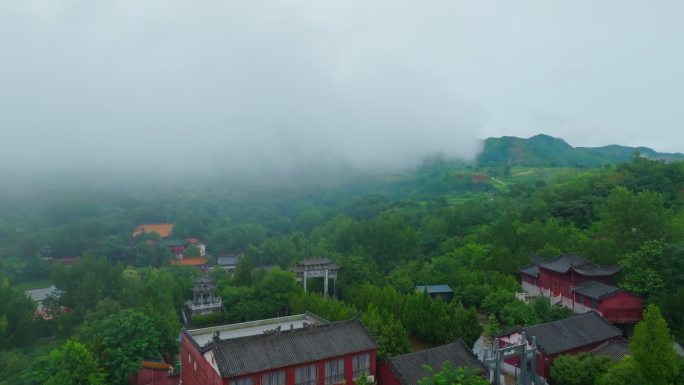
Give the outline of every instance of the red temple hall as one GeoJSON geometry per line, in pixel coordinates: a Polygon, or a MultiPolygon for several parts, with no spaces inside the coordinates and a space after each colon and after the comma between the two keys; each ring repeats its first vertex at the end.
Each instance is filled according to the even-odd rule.
{"type": "Polygon", "coordinates": [[[375,376],[377,343],[358,319],[331,323],[311,313],[299,315],[191,330],[183,329],[181,345],[181,380],[184,385],[324,385],[341,384],[352,385],[362,376],[375,376]]]}
{"type": "MultiPolygon", "coordinates": [[[[548,379],[551,366],[556,357],[561,355],[576,354],[582,352],[591,352],[600,347],[604,347],[609,343],[622,343],[622,331],[610,323],[595,312],[589,312],[560,320],[516,329],[500,334],[497,339],[498,347],[504,347],[508,345],[521,343],[524,331],[528,345],[532,337],[536,338],[539,350],[536,354],[536,366],[538,375],[548,379]]],[[[517,358],[506,359],[506,364],[518,367],[521,359],[517,358]]]]}
{"type": "Polygon", "coordinates": [[[635,295],[614,285],[614,279],[620,270],[618,266],[602,266],[594,264],[581,257],[569,254],[564,254],[550,261],[544,260],[537,260],[534,264],[520,269],[521,284],[527,298],[542,295],[550,298],[552,305],[561,305],[571,309],[577,314],[582,314],[590,311],[594,311],[613,324],[634,324],[642,320],[643,306],[641,299],[635,295]]]}

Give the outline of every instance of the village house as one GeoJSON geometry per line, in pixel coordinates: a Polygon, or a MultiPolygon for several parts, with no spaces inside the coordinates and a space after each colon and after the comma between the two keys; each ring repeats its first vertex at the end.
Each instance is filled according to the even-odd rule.
{"type": "MultiPolygon", "coordinates": [[[[47,320],[52,319],[53,315],[48,312],[44,305],[45,300],[51,297],[55,298],[59,296],[59,293],[55,285],[45,288],[28,290],[24,293],[36,304],[36,309],[35,316],[47,320]]],[[[65,312],[65,307],[60,310],[65,312]]]]}
{"type": "Polygon", "coordinates": [[[217,266],[227,272],[234,272],[237,267],[239,260],[239,255],[228,253],[230,254],[222,254],[218,256],[217,261],[217,266]]]}
{"type": "Polygon", "coordinates": [[[452,343],[425,350],[410,353],[398,356],[387,358],[380,363],[378,367],[378,383],[382,385],[418,385],[418,381],[433,374],[424,366],[431,367],[434,372],[438,372],[442,370],[445,362],[450,362],[456,368],[468,368],[475,373],[485,377],[488,372],[486,368],[483,364],[467,345],[461,340],[452,343]]]}
{"type": "Polygon", "coordinates": [[[311,313],[297,315],[193,330],[183,329],[181,333],[181,380],[184,385],[322,385],[342,384],[352,385],[362,376],[373,376],[376,372],[376,361],[377,343],[365,327],[357,319],[331,323],[311,313]]]}
{"type": "MultiPolygon", "coordinates": [[[[523,332],[526,336],[528,345],[530,345],[532,338],[536,337],[538,351],[536,359],[537,375],[548,379],[552,362],[560,355],[575,354],[582,352],[590,352],[611,341],[620,341],[623,334],[621,330],[611,324],[597,313],[592,311],[560,320],[516,329],[500,334],[497,339],[499,348],[521,343],[523,332]]],[[[510,358],[505,361],[510,372],[512,366],[518,367],[520,362],[519,358],[510,358]]]]}
{"type": "Polygon", "coordinates": [[[613,285],[615,276],[621,270],[616,266],[602,266],[594,264],[581,257],[569,254],[564,254],[550,261],[539,259],[533,264],[520,269],[521,285],[527,298],[542,295],[550,298],[552,305],[561,305],[570,309],[576,314],[580,314],[592,311],[596,312],[611,323],[618,324],[632,325],[642,320],[643,304],[640,298],[625,290],[613,285]]]}

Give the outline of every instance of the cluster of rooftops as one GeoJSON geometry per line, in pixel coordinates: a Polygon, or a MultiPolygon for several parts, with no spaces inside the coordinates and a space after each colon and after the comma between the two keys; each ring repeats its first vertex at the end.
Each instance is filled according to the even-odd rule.
{"type": "MultiPolygon", "coordinates": [[[[378,360],[376,365],[377,342],[360,321],[356,319],[334,322],[329,322],[313,313],[303,314],[242,323],[182,331],[181,357],[190,356],[189,351],[195,352],[195,356],[206,361],[202,368],[217,379],[225,380],[227,384],[238,378],[248,378],[273,372],[292,370],[303,365],[318,365],[329,360],[368,354],[373,362],[367,369],[369,375],[374,375],[379,385],[417,385],[419,380],[429,375],[426,365],[438,371],[447,360],[457,367],[466,367],[484,376],[489,370],[462,340],[433,348],[378,360]]],[[[611,324],[594,311],[560,320],[511,330],[497,336],[502,346],[515,340],[514,336],[526,335],[529,341],[534,336],[542,358],[574,353],[580,351],[605,355],[618,361],[630,352],[621,330],[611,324]]],[[[181,379],[184,384],[193,384],[196,370],[181,371],[181,379]]]]}
{"type": "MultiPolygon", "coordinates": [[[[561,256],[556,260],[548,262],[539,261],[532,265],[520,269],[521,273],[532,277],[539,278],[540,274],[540,266],[552,271],[562,274],[568,274],[571,270],[586,277],[590,277],[613,276],[619,272],[619,267],[592,266],[585,261],[581,262],[583,264],[576,267],[569,261],[573,260],[582,261],[581,257],[571,256],[561,256]]],[[[573,287],[573,291],[593,299],[600,299],[623,290],[619,287],[592,280],[588,280],[581,284],[573,287]]]]}
{"type": "Polygon", "coordinates": [[[547,260],[540,258],[535,258],[535,265],[553,271],[563,274],[567,273],[572,270],[584,276],[590,277],[611,276],[618,273],[621,269],[617,266],[603,266],[595,264],[580,256],[565,253],[552,260],[547,260]]]}

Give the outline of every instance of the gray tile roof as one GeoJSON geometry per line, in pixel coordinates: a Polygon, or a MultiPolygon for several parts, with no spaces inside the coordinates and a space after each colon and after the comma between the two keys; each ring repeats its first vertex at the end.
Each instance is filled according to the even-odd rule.
{"type": "Polygon", "coordinates": [[[610,285],[595,281],[587,281],[573,288],[572,291],[576,293],[587,297],[598,300],[602,298],[607,297],[622,291],[622,289],[618,287],[610,285]]]}
{"type": "Polygon", "coordinates": [[[217,261],[218,265],[223,266],[233,266],[237,265],[237,257],[233,255],[226,255],[224,256],[219,256],[217,261]]]}
{"type": "Polygon", "coordinates": [[[424,292],[426,289],[429,294],[438,293],[453,293],[453,291],[448,285],[444,284],[439,284],[441,285],[422,285],[416,286],[416,290],[420,292],[424,292]]]}
{"type": "Polygon", "coordinates": [[[386,361],[397,377],[402,385],[417,385],[418,381],[431,373],[422,366],[426,365],[429,366],[436,372],[441,370],[445,361],[451,361],[457,367],[468,367],[473,369],[479,374],[486,372],[486,369],[467,345],[461,339],[456,342],[429,349],[410,353],[385,359],[386,361]]]}
{"type": "Polygon", "coordinates": [[[26,295],[27,295],[35,302],[40,302],[44,300],[51,295],[57,295],[58,293],[55,285],[45,288],[29,290],[26,291],[26,295]]]}
{"type": "Polygon", "coordinates": [[[582,257],[570,254],[563,254],[558,257],[550,261],[538,259],[534,262],[539,266],[549,270],[564,274],[568,272],[571,269],[582,275],[591,277],[598,276],[610,276],[615,274],[621,270],[618,266],[601,266],[593,264],[582,257]]]}
{"type": "Polygon", "coordinates": [[[606,356],[610,358],[614,361],[620,361],[627,355],[631,354],[628,341],[625,339],[619,339],[612,341],[607,341],[591,351],[590,350],[590,354],[595,355],[602,355],[606,356]]]}
{"type": "Polygon", "coordinates": [[[522,328],[527,333],[527,337],[530,341],[532,336],[536,336],[539,347],[548,355],[553,355],[589,345],[609,340],[621,336],[622,332],[600,316],[597,312],[591,311],[586,313],[564,319],[522,328]]]}
{"type": "Polygon", "coordinates": [[[539,266],[536,264],[532,264],[532,265],[519,269],[520,272],[531,276],[538,277],[539,275],[539,266]]]}
{"type": "Polygon", "coordinates": [[[212,341],[205,347],[205,351],[209,349],[213,351],[221,376],[227,378],[290,366],[353,353],[377,349],[377,343],[365,327],[357,320],[347,320],[328,324],[312,326],[306,329],[289,330],[270,335],[261,335],[225,340],[218,342],[212,341]]]}
{"type": "Polygon", "coordinates": [[[310,258],[312,259],[307,259],[299,261],[297,265],[307,266],[324,265],[333,263],[330,259],[326,258],[310,258]]]}

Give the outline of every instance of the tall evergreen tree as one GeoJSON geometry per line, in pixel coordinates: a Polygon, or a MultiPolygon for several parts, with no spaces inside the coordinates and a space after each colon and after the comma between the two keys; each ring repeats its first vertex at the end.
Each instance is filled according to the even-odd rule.
{"type": "Polygon", "coordinates": [[[673,378],[678,374],[678,367],[677,356],[673,346],[673,340],[670,334],[666,321],[664,320],[658,307],[654,305],[649,305],[645,310],[643,320],[636,325],[634,335],[630,342],[630,348],[637,368],[643,378],[648,379],[650,385],[668,385],[673,378]]]}

